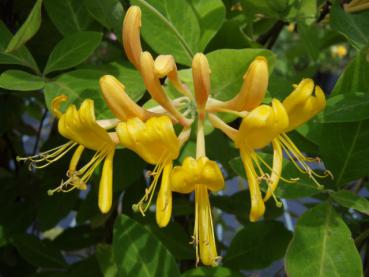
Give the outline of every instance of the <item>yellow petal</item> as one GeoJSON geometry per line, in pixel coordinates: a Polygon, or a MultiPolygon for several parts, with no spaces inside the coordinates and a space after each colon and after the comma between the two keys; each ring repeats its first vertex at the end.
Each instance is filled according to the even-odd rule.
{"type": "Polygon", "coordinates": [[[76,109],[75,105],[69,105],[65,113],[61,115],[58,124],[58,129],[60,134],[69,139],[92,150],[99,151],[103,148],[104,145],[109,145],[113,147],[115,146],[115,144],[110,137],[107,131],[99,125],[96,121],[94,109],[94,103],[92,99],[87,99],[83,101],[79,110],[76,109]]]}
{"type": "Polygon", "coordinates": [[[118,80],[114,77],[110,75],[106,75],[101,77],[99,82],[102,94],[105,101],[109,108],[116,117],[121,120],[124,121],[134,117],[137,117],[143,120],[147,120],[147,119],[155,114],[149,112],[144,109],[138,105],[129,97],[125,91],[124,85],[118,80]]]}
{"type": "Polygon", "coordinates": [[[244,117],[242,122],[236,139],[236,143],[238,147],[245,147],[249,150],[258,149],[264,147],[270,143],[273,139],[283,132],[288,128],[289,120],[287,113],[283,105],[276,99],[272,99],[272,106],[264,105],[259,106],[253,110],[246,116],[244,117]]]}
{"type": "Polygon", "coordinates": [[[172,192],[170,188],[170,175],[172,168],[172,162],[171,162],[166,165],[165,166],[163,171],[161,184],[156,203],[156,221],[159,227],[164,227],[168,224],[171,217],[172,209],[172,192]]]}
{"type": "Polygon", "coordinates": [[[124,19],[122,31],[123,44],[127,57],[132,64],[140,71],[140,57],[142,50],[140,39],[141,17],[141,9],[137,6],[131,6],[127,11],[124,19]]]}
{"type": "Polygon", "coordinates": [[[194,57],[192,63],[192,73],[194,85],[196,103],[200,118],[204,118],[205,106],[210,93],[210,74],[211,72],[209,66],[208,61],[205,55],[201,53],[197,53],[194,57]]]}
{"type": "Polygon", "coordinates": [[[195,190],[195,186],[198,184],[205,186],[210,190],[215,192],[221,190],[224,186],[224,179],[219,167],[215,161],[212,161],[205,157],[201,157],[197,159],[197,160],[191,157],[186,157],[184,161],[182,166],[177,166],[173,168],[171,176],[171,190],[181,193],[189,193],[195,190]]]}
{"type": "Polygon", "coordinates": [[[198,225],[200,258],[201,262],[205,265],[213,266],[217,265],[218,258],[216,246],[215,241],[213,225],[212,220],[211,208],[209,200],[208,192],[206,186],[198,185],[195,195],[195,199],[196,205],[198,210],[196,214],[198,215],[198,225]]]}
{"type": "Polygon", "coordinates": [[[273,145],[273,149],[274,153],[273,154],[273,166],[270,179],[269,181],[268,188],[267,192],[264,198],[264,202],[266,202],[272,195],[277,187],[277,186],[279,182],[282,170],[283,156],[283,154],[281,146],[279,142],[275,140],[274,139],[272,143],[273,145]]]}
{"type": "Polygon", "coordinates": [[[253,222],[257,221],[261,217],[262,217],[265,211],[265,206],[262,197],[257,176],[255,169],[253,165],[250,153],[244,150],[241,150],[241,156],[246,174],[250,193],[251,203],[251,208],[249,216],[250,221],[253,222]]]}
{"type": "Polygon", "coordinates": [[[158,164],[164,161],[162,159],[172,160],[176,159],[179,154],[180,143],[174,131],[171,120],[166,116],[162,116],[158,117],[152,117],[145,123],[141,120],[137,118],[130,119],[125,122],[119,123],[116,130],[120,141],[123,145],[140,155],[145,161],[151,164],[158,164]]]}
{"type": "Polygon", "coordinates": [[[69,175],[73,173],[76,169],[81,156],[85,148],[83,145],[79,145],[75,151],[70,162],[68,173],[69,175]]]}
{"type": "Polygon", "coordinates": [[[113,187],[112,189],[113,175],[113,160],[114,154],[114,150],[109,153],[108,154],[104,162],[101,179],[100,180],[98,196],[98,204],[99,208],[102,213],[107,213],[111,209],[112,203],[112,195],[113,187]]]}
{"type": "Polygon", "coordinates": [[[289,126],[287,132],[292,130],[298,127],[303,124],[325,108],[326,104],[325,94],[319,86],[315,86],[315,96],[313,95],[314,89],[314,82],[310,79],[303,79],[300,83],[295,89],[283,102],[284,107],[285,107],[289,117],[289,126]]]}

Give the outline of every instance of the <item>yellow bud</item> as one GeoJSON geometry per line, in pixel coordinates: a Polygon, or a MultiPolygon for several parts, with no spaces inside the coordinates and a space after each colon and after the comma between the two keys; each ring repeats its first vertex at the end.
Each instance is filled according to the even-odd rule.
{"type": "Polygon", "coordinates": [[[131,6],[127,11],[124,19],[122,31],[123,44],[127,57],[132,64],[140,71],[140,57],[142,50],[140,39],[141,17],[141,9],[137,6],[131,6]]]}
{"type": "Polygon", "coordinates": [[[109,108],[116,117],[121,120],[124,121],[134,117],[137,117],[143,120],[146,120],[155,114],[149,112],[144,109],[138,105],[129,97],[125,91],[125,88],[123,84],[113,76],[109,75],[104,75],[106,76],[101,77],[99,82],[101,91],[104,99],[109,108]]]}
{"type": "Polygon", "coordinates": [[[203,119],[205,115],[205,106],[210,93],[210,74],[211,72],[209,66],[208,61],[205,55],[201,53],[197,53],[194,57],[192,63],[192,71],[195,93],[195,97],[200,118],[203,119]]]}

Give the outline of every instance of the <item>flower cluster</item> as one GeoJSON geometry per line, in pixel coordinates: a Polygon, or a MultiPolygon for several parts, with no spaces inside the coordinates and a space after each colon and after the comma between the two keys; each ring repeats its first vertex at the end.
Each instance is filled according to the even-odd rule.
{"type": "Polygon", "coordinates": [[[93,100],[85,99],[78,110],[75,105],[69,105],[64,113],[60,110],[60,104],[67,99],[63,95],[55,98],[52,103],[52,112],[58,119],[58,129],[60,134],[69,140],[66,144],[31,157],[19,158],[30,162],[34,168],[42,168],[60,159],[68,152],[75,148],[66,174],[67,179],[54,189],[49,191],[49,195],[59,191],[65,192],[75,189],[85,190],[91,176],[100,163],[103,163],[98,196],[98,205],[102,213],[108,213],[112,205],[112,185],[113,159],[116,147],[122,146],[136,153],[155,168],[149,174],[152,179],[141,200],[133,206],[134,210],[145,215],[157,191],[156,206],[156,222],[161,227],[165,227],[171,219],[172,207],[172,193],[195,194],[195,219],[193,237],[197,260],[206,265],[215,265],[219,262],[216,246],[209,195],[209,191],[216,192],[224,188],[224,178],[217,163],[207,158],[205,148],[204,121],[209,120],[212,125],[225,133],[239,150],[247,177],[251,200],[250,221],[256,221],[265,213],[265,202],[272,196],[276,199],[274,192],[281,178],[283,157],[287,156],[299,170],[309,175],[314,182],[320,187],[316,177],[325,177],[329,172],[319,175],[310,168],[309,163],[317,160],[304,156],[288,136],[287,133],[310,119],[325,107],[325,94],[311,79],[303,79],[283,102],[273,98],[270,104],[262,104],[268,84],[268,60],[260,56],[253,60],[243,78],[243,83],[237,95],[233,99],[223,102],[211,97],[210,69],[206,56],[200,53],[195,55],[192,62],[193,92],[180,80],[174,58],[170,55],[160,55],[154,59],[150,53],[142,50],[140,39],[141,11],[139,7],[133,6],[127,10],[123,25],[123,44],[127,57],[141,75],[148,92],[158,106],[148,109],[138,106],[126,93],[124,85],[111,75],[101,76],[100,83],[101,92],[109,108],[116,118],[96,121],[93,100]],[[196,126],[196,157],[186,157],[181,165],[174,165],[174,161],[178,158],[181,148],[189,139],[192,125],[196,126]],[[237,130],[221,119],[218,113],[230,113],[242,118],[242,122],[237,130]],[[269,145],[273,146],[273,161],[271,166],[256,151],[269,145]],[[162,84],[164,77],[182,96],[176,99],[169,98],[162,84]],[[86,148],[95,152],[90,161],[79,167],[80,158],[86,148]],[[260,187],[262,181],[267,183],[267,191],[263,197],[260,187]],[[175,133],[174,124],[181,126],[179,134],[175,133]],[[160,189],[156,188],[160,181],[160,189]]]}

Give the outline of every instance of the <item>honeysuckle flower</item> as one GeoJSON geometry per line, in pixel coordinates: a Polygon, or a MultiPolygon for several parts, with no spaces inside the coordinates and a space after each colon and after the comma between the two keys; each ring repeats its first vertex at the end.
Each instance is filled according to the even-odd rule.
{"type": "Polygon", "coordinates": [[[102,127],[98,123],[95,118],[94,108],[94,104],[93,100],[89,99],[84,100],[79,109],[74,105],[69,105],[64,114],[59,109],[61,102],[66,101],[66,97],[62,95],[54,99],[52,105],[52,110],[55,116],[59,118],[58,125],[58,130],[60,134],[69,140],[69,142],[61,146],[32,157],[19,158],[19,160],[29,160],[34,168],[42,168],[60,159],[73,148],[77,146],[71,159],[67,175],[68,179],[64,181],[56,188],[48,191],[49,195],[59,191],[66,192],[77,188],[83,190],[87,189],[87,184],[94,171],[102,161],[103,163],[103,168],[100,181],[98,199],[98,205],[102,213],[106,213],[110,210],[112,203],[112,187],[113,159],[117,142],[117,138],[115,133],[109,133],[102,127]],[[95,151],[94,155],[88,163],[77,170],[78,163],[85,148],[95,151]]]}
{"type": "Polygon", "coordinates": [[[324,177],[331,176],[330,172],[326,170],[322,176],[311,169],[308,162],[318,162],[320,159],[305,157],[286,133],[295,129],[309,120],[323,109],[325,108],[326,102],[324,93],[319,86],[316,86],[314,91],[314,82],[309,79],[304,79],[300,83],[290,95],[281,103],[277,100],[273,98],[271,106],[264,105],[260,105],[244,116],[239,130],[232,128],[214,114],[210,114],[209,118],[214,127],[221,130],[234,141],[236,146],[240,149],[241,158],[243,162],[249,185],[251,200],[250,221],[256,221],[264,214],[265,208],[264,202],[266,202],[272,195],[278,204],[280,204],[274,195],[274,192],[280,179],[282,179],[287,182],[295,182],[299,179],[291,179],[287,180],[282,177],[283,152],[285,153],[300,171],[307,174],[317,184],[318,188],[322,187],[315,177],[324,177]],[[260,149],[268,145],[272,143],[273,149],[273,166],[268,165],[263,159],[255,150],[260,149]],[[259,186],[262,180],[266,181],[268,185],[268,189],[263,199],[259,186]],[[263,166],[267,168],[271,173],[264,173],[263,166]]]}
{"type": "Polygon", "coordinates": [[[210,160],[206,157],[202,156],[201,158],[195,159],[191,157],[187,157],[183,162],[182,166],[175,166],[172,171],[170,181],[171,179],[171,189],[176,192],[183,193],[188,193],[195,192],[195,220],[193,238],[196,248],[196,253],[197,261],[201,260],[202,263],[206,265],[216,265],[220,258],[217,253],[212,220],[211,208],[208,194],[208,190],[216,192],[224,188],[224,180],[221,172],[216,162],[210,160]]]}
{"type": "Polygon", "coordinates": [[[311,158],[304,156],[298,148],[288,136],[287,133],[297,128],[309,120],[325,108],[326,104],[325,94],[320,87],[316,85],[314,90],[314,82],[310,79],[303,79],[289,95],[284,99],[283,104],[287,112],[289,119],[289,124],[288,128],[273,140],[274,155],[273,165],[273,169],[267,192],[265,196],[265,201],[268,200],[276,188],[278,183],[282,165],[283,158],[282,149],[290,159],[301,172],[309,175],[319,188],[323,188],[316,179],[315,177],[319,177],[321,178],[329,176],[333,177],[329,171],[327,170],[321,175],[312,170],[308,163],[313,162],[319,162],[319,158],[311,158]]]}
{"type": "Polygon", "coordinates": [[[172,208],[172,196],[168,182],[174,159],[178,158],[181,143],[179,139],[176,135],[170,118],[166,116],[153,117],[144,122],[138,118],[133,118],[118,124],[117,129],[117,134],[122,145],[135,152],[148,163],[156,166],[151,173],[153,180],[146,192],[144,197],[133,207],[140,211],[143,215],[149,207],[155,191],[158,181],[162,174],[162,180],[161,185],[157,199],[156,216],[157,223],[161,227],[166,226],[170,220],[172,208]]]}

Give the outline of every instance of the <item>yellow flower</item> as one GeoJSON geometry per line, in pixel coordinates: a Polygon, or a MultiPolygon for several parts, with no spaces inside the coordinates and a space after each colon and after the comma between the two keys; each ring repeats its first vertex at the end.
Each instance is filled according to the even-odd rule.
{"type": "Polygon", "coordinates": [[[68,179],[61,182],[60,186],[48,192],[51,196],[55,192],[61,191],[65,192],[70,191],[76,188],[84,190],[88,181],[95,170],[102,161],[104,162],[101,179],[100,179],[98,203],[100,209],[104,214],[110,210],[112,203],[112,185],[113,159],[115,151],[116,142],[115,135],[109,133],[96,122],[94,110],[94,104],[93,100],[87,99],[82,103],[78,111],[75,105],[68,106],[66,112],[62,113],[59,109],[60,104],[67,99],[64,95],[54,98],[52,105],[52,112],[59,118],[58,129],[60,134],[70,141],[63,145],[32,157],[22,158],[18,160],[29,160],[35,168],[42,168],[58,160],[62,157],[70,150],[78,145],[72,157],[67,174],[68,179]],[[94,155],[88,163],[78,170],[77,167],[78,163],[85,148],[95,151],[94,155]]]}
{"type": "Polygon", "coordinates": [[[321,175],[312,170],[309,165],[310,162],[319,162],[319,158],[310,158],[305,156],[298,148],[288,136],[286,133],[297,128],[309,120],[325,108],[326,104],[325,94],[319,86],[316,86],[314,91],[314,83],[311,79],[303,79],[291,94],[284,99],[283,104],[288,114],[289,120],[289,124],[288,128],[273,140],[274,155],[273,165],[273,169],[266,196],[265,195],[264,201],[268,200],[276,188],[280,178],[283,159],[282,150],[285,152],[290,159],[301,172],[309,175],[319,188],[323,188],[316,179],[315,177],[323,178],[328,176],[332,177],[331,173],[327,170],[321,175]]]}
{"type": "Polygon", "coordinates": [[[149,207],[152,199],[160,176],[163,174],[162,181],[157,200],[156,217],[157,222],[160,227],[166,226],[170,220],[172,207],[172,195],[169,186],[168,178],[172,168],[173,160],[178,157],[180,148],[180,141],[175,134],[172,123],[169,117],[165,116],[153,117],[144,122],[138,118],[133,118],[118,124],[117,129],[117,133],[121,144],[139,155],[147,162],[156,166],[152,173],[153,179],[152,183],[146,191],[145,195],[141,200],[134,208],[139,210],[143,215],[149,207]]]}
{"type": "Polygon", "coordinates": [[[171,189],[176,192],[185,193],[195,192],[195,219],[193,239],[196,247],[196,251],[197,263],[200,259],[204,265],[217,265],[220,258],[217,253],[212,218],[210,202],[209,201],[208,190],[215,192],[224,188],[224,180],[221,172],[216,162],[208,160],[206,157],[202,157],[195,159],[191,157],[187,157],[181,166],[174,167],[171,174],[171,189]]]}

